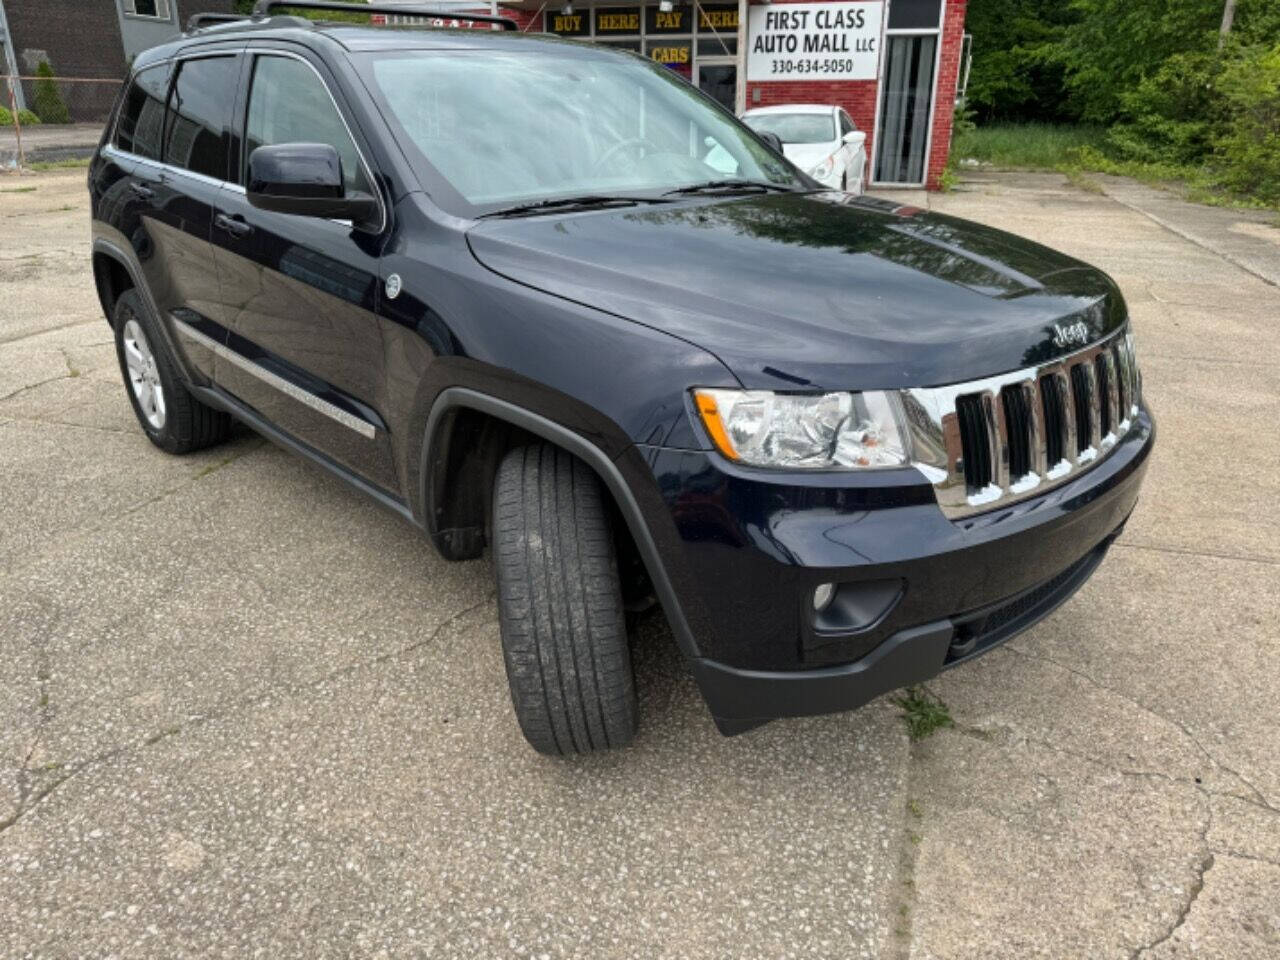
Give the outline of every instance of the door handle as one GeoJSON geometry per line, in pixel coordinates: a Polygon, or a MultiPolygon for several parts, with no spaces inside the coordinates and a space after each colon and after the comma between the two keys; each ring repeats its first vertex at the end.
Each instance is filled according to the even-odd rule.
{"type": "Polygon", "coordinates": [[[155,195],[154,190],[137,181],[130,181],[129,187],[134,194],[140,198],[145,199],[152,199],[155,195]]]}
{"type": "Polygon", "coordinates": [[[214,226],[236,237],[243,237],[253,232],[253,227],[241,219],[220,213],[214,217],[214,226]]]}

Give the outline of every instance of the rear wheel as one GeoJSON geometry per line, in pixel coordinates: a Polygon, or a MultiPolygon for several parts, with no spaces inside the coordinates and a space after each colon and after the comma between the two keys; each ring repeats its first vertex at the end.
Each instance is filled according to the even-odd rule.
{"type": "Polygon", "coordinates": [[[603,491],[597,477],[583,462],[551,444],[535,444],[510,451],[499,466],[493,493],[493,536],[502,644],[514,709],[523,734],[536,751],[553,755],[584,753],[624,745],[633,739],[639,722],[614,543],[603,491]]]}
{"type": "Polygon", "coordinates": [[[154,444],[170,453],[185,454],[218,443],[228,436],[231,421],[226,413],[207,406],[195,398],[180,380],[177,365],[136,290],[130,289],[121,294],[115,306],[113,321],[118,358],[130,401],[141,427],[154,444]]]}

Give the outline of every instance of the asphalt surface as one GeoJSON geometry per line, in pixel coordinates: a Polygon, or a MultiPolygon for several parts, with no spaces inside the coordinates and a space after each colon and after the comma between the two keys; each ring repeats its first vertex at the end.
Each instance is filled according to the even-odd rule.
{"type": "Polygon", "coordinates": [[[84,171],[0,177],[0,956],[914,957],[1276,957],[1280,952],[1280,370],[1273,346],[1280,316],[1280,231],[1263,216],[1189,206],[1123,180],[1084,193],[1054,175],[985,175],[950,196],[910,199],[1025,234],[1097,263],[1115,275],[1131,304],[1146,387],[1161,432],[1142,501],[1125,535],[1084,590],[1034,631],[930,685],[957,724],[915,744],[888,698],[850,715],[774,724],[732,740],[718,736],[659,616],[638,624],[635,655],[644,726],[634,748],[570,762],[542,758],[525,747],[509,710],[488,563],[446,564],[409,527],[316,470],[246,432],[206,453],[173,459],[151,447],[135,425],[89,275],[84,171]]]}

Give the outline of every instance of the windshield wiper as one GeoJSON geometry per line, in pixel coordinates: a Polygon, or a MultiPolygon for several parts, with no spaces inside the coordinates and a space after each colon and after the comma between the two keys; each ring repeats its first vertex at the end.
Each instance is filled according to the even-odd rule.
{"type": "Polygon", "coordinates": [[[774,191],[787,192],[794,192],[794,187],[764,181],[743,179],[720,179],[707,181],[673,189],[665,192],[663,196],[703,193],[728,192],[739,192],[749,190],[754,190],[762,192],[774,191]]]}
{"type": "Polygon", "coordinates": [[[584,195],[572,197],[551,199],[512,206],[481,214],[479,218],[510,217],[526,216],[566,209],[603,209],[615,206],[627,206],[645,203],[659,203],[668,202],[660,197],[609,195],[584,195]]]}

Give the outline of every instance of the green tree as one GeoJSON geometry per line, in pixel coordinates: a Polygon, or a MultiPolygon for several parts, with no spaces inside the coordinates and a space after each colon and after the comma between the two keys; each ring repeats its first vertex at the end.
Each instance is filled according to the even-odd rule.
{"type": "Polygon", "coordinates": [[[1217,145],[1217,158],[1223,167],[1223,179],[1229,187],[1273,204],[1280,204],[1280,44],[1268,49],[1260,47],[1251,48],[1224,68],[1219,84],[1228,114],[1226,134],[1217,145]]]}
{"type": "Polygon", "coordinates": [[[1076,119],[1064,95],[1065,82],[1062,46],[1066,30],[1077,15],[1062,0],[973,0],[966,16],[966,30],[974,36],[973,61],[967,96],[967,105],[982,122],[1017,120],[1066,121],[1076,119]]]}
{"type": "MultiPolygon", "coordinates": [[[[340,11],[324,11],[285,8],[273,11],[273,15],[294,15],[316,20],[322,20],[344,22],[367,23],[369,18],[368,14],[351,13],[340,11]]],[[[236,12],[247,15],[252,12],[255,0],[236,0],[236,12]]],[[[349,3],[363,4],[368,0],[344,0],[349,3]]]]}
{"type": "Polygon", "coordinates": [[[70,122],[69,110],[58,89],[51,66],[47,61],[42,61],[38,66],[36,73],[38,78],[35,83],[34,94],[34,111],[42,123],[62,124],[70,122]]]}
{"type": "Polygon", "coordinates": [[[1154,76],[1162,64],[1175,54],[1212,51],[1216,46],[1222,15],[1222,0],[1072,0],[1071,7],[1077,18],[1065,34],[1062,49],[1067,91],[1083,120],[1109,125],[1121,116],[1125,93],[1136,89],[1145,78],[1154,76]]]}

